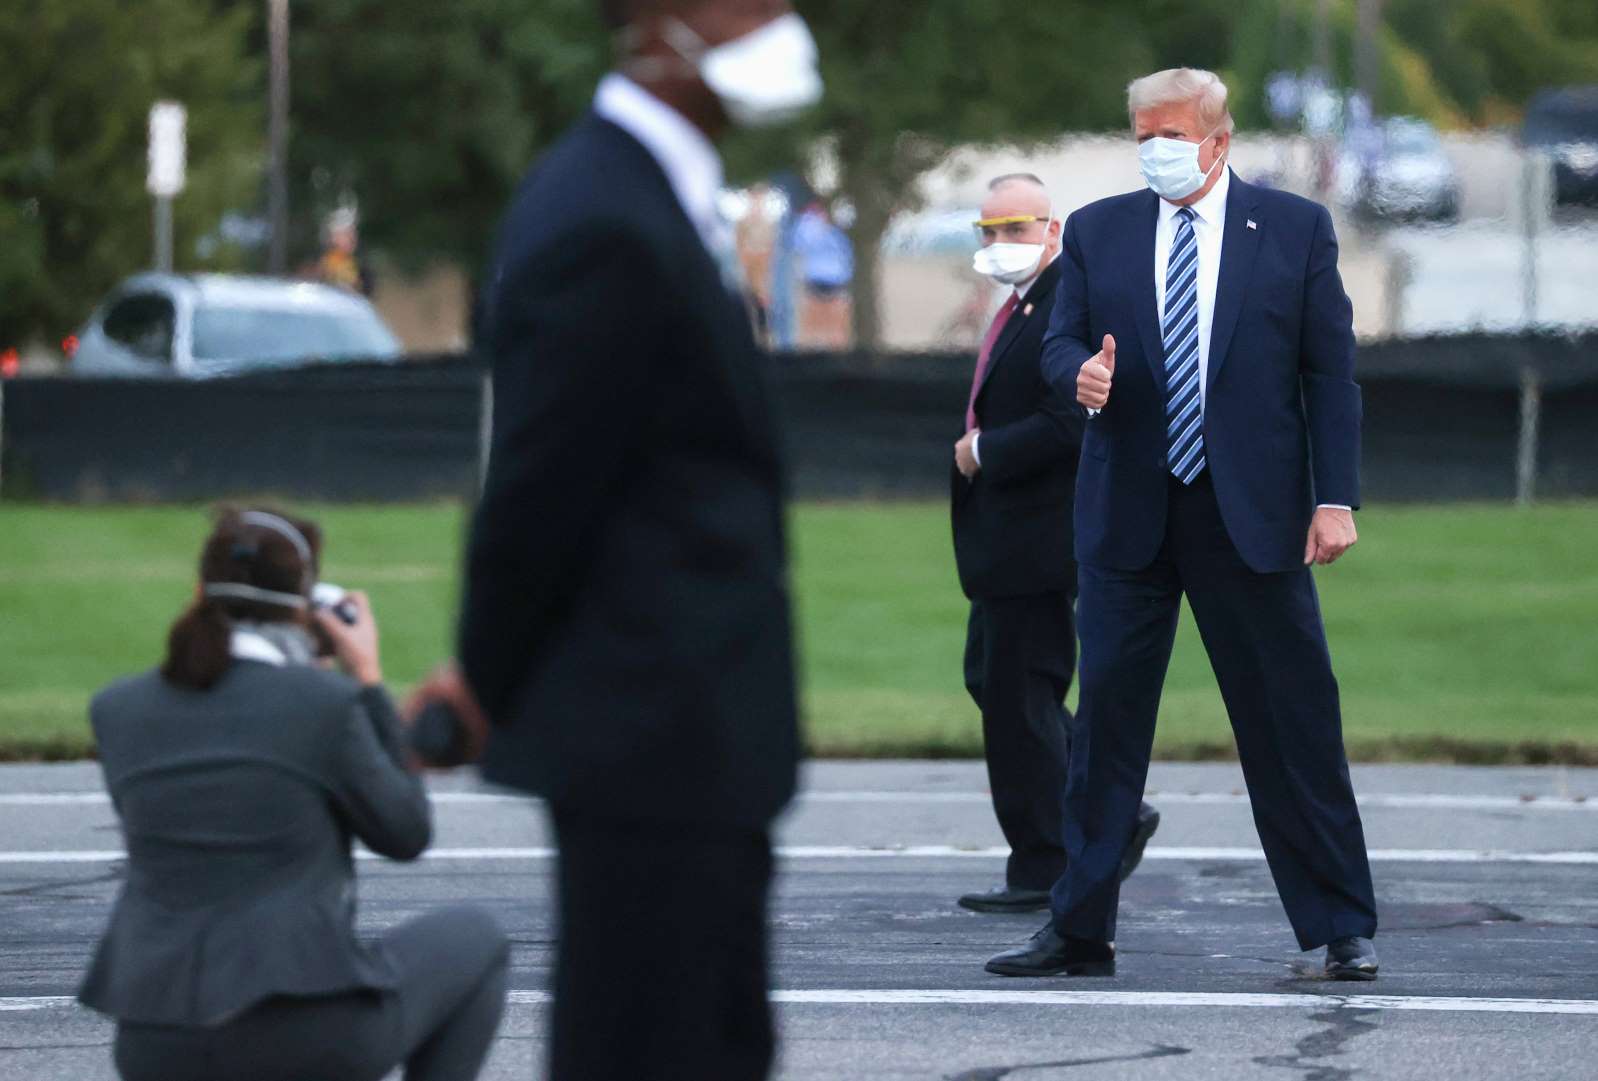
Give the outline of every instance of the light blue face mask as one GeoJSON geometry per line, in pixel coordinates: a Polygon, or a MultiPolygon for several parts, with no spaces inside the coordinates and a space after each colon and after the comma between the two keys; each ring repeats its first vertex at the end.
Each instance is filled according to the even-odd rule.
{"type": "Polygon", "coordinates": [[[1221,129],[1217,128],[1198,142],[1161,137],[1150,138],[1139,146],[1140,169],[1147,184],[1158,196],[1169,201],[1180,200],[1199,190],[1208,180],[1211,172],[1226,159],[1219,155],[1208,171],[1201,171],[1198,166],[1198,149],[1221,129]]]}

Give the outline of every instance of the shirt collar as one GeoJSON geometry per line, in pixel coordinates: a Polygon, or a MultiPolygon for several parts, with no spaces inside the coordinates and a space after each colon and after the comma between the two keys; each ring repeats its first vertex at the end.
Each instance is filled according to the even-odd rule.
{"type": "MultiPolygon", "coordinates": [[[[1229,163],[1223,166],[1222,173],[1210,191],[1201,199],[1190,206],[1196,218],[1205,225],[1219,225],[1223,222],[1230,181],[1231,171],[1229,163]]],[[[1172,219],[1181,208],[1163,199],[1159,199],[1161,224],[1172,219]]]]}
{"type": "Polygon", "coordinates": [[[1060,256],[1063,251],[1063,247],[1030,278],[1014,286],[1015,294],[1018,299],[1023,299],[1045,272],[1060,256]]]}
{"type": "Polygon", "coordinates": [[[661,167],[680,204],[702,236],[715,229],[720,219],[716,201],[723,182],[723,164],[711,140],[695,125],[628,77],[614,72],[603,77],[595,94],[594,112],[623,129],[641,143],[661,167]]]}
{"type": "Polygon", "coordinates": [[[285,623],[259,623],[243,622],[235,624],[231,632],[229,646],[230,655],[236,659],[256,661],[279,667],[291,664],[303,665],[312,663],[315,658],[315,644],[307,631],[296,625],[285,623]]]}

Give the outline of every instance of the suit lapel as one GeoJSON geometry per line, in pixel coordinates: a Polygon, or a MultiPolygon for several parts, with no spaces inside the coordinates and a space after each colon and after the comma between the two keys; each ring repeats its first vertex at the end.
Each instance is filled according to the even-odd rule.
{"type": "Polygon", "coordinates": [[[1160,201],[1151,190],[1134,203],[1135,220],[1130,233],[1135,252],[1129,262],[1132,279],[1132,294],[1135,299],[1135,325],[1143,346],[1142,351],[1157,387],[1164,388],[1164,355],[1155,288],[1155,245],[1160,201]]]}
{"type": "Polygon", "coordinates": [[[1059,272],[1057,259],[1038,276],[1013,312],[995,343],[992,354],[977,391],[977,399],[982,394],[1004,354],[1020,335],[1031,319],[1038,317],[1034,311],[1057,283],[1059,272]]]}
{"type": "Polygon", "coordinates": [[[1258,248],[1260,230],[1266,226],[1260,219],[1256,189],[1240,180],[1235,173],[1231,177],[1225,212],[1221,261],[1212,324],[1207,383],[1212,387],[1225,360],[1240,313],[1258,248]]]}

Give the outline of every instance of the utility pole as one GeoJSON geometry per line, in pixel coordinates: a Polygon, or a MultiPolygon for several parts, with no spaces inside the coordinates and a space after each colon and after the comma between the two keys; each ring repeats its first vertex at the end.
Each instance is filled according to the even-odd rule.
{"type": "Polygon", "coordinates": [[[1381,66],[1378,40],[1383,12],[1384,0],[1358,0],[1355,48],[1355,81],[1358,92],[1362,95],[1374,114],[1380,88],[1381,66]]]}
{"type": "Polygon", "coordinates": [[[1327,86],[1332,85],[1332,40],[1330,20],[1332,0],[1317,0],[1313,34],[1313,59],[1315,70],[1320,73],[1327,86]]]}
{"type": "Polygon", "coordinates": [[[289,34],[290,24],[288,0],[267,0],[268,10],[269,71],[268,172],[268,211],[270,230],[268,269],[274,275],[283,275],[287,268],[288,193],[287,170],[288,113],[289,109],[289,34]]]}
{"type": "Polygon", "coordinates": [[[154,198],[153,266],[157,271],[169,273],[173,270],[173,199],[183,191],[186,181],[186,110],[181,104],[173,102],[156,102],[149,113],[149,136],[147,189],[154,198]]]}

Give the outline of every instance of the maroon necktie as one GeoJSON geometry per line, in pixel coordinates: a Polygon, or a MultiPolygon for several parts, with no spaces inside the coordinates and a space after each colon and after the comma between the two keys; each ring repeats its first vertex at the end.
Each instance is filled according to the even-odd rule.
{"type": "Polygon", "coordinates": [[[976,428],[975,402],[992,358],[993,349],[1000,335],[1019,302],[1019,294],[1012,290],[1011,295],[998,312],[983,341],[976,366],[966,417],[966,431],[976,428]]]}

